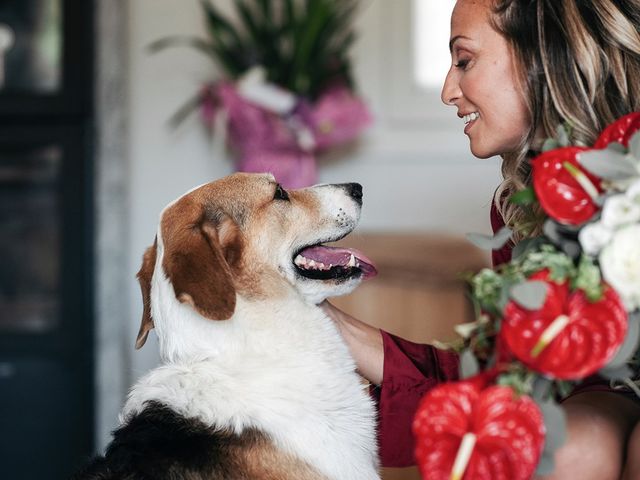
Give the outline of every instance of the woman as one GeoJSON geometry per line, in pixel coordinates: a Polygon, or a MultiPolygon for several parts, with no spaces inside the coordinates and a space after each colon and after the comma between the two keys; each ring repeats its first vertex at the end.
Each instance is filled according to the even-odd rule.
{"type": "MultiPolygon", "coordinates": [[[[510,194],[531,183],[529,159],[538,151],[545,138],[553,136],[558,125],[565,122],[573,126],[571,143],[592,144],[605,126],[627,113],[640,110],[640,1],[634,0],[458,0],[452,14],[450,47],[452,64],[442,91],[443,102],[456,108],[470,142],[470,149],[477,158],[501,155],[504,180],[496,192],[490,218],[494,231],[517,222],[524,213],[506,201],[510,194]]],[[[372,327],[325,303],[324,308],[336,322],[349,346],[362,374],[375,385],[380,407],[380,440],[382,463],[387,466],[406,466],[413,463],[413,444],[410,427],[418,402],[424,393],[441,381],[455,379],[457,374],[457,356],[428,346],[413,344],[372,327]]],[[[605,382],[596,383],[580,390],[564,401],[568,422],[568,440],[556,453],[556,469],[549,479],[599,479],[640,478],[640,402],[609,389],[605,382]]],[[[511,245],[493,254],[494,265],[510,260],[511,245]]]]}

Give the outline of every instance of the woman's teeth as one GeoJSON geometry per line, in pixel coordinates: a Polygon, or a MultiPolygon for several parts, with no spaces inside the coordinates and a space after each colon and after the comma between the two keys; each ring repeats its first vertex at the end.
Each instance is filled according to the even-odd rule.
{"type": "Polygon", "coordinates": [[[473,112],[473,113],[466,115],[463,116],[463,120],[465,124],[465,125],[475,120],[480,116],[478,112],[473,112]]]}

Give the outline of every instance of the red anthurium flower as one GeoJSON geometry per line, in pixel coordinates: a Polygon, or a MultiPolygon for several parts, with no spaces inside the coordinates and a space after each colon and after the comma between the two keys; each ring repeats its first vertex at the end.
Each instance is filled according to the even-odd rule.
{"type": "Polygon", "coordinates": [[[559,379],[581,379],[599,370],[613,357],[623,342],[627,331],[627,313],[617,293],[611,288],[606,287],[603,298],[596,302],[589,302],[581,289],[571,292],[567,282],[559,284],[548,279],[547,270],[535,274],[529,279],[547,281],[549,287],[545,303],[541,309],[534,311],[528,310],[512,301],[506,304],[500,335],[515,357],[532,369],[559,379]]]}
{"type": "Polygon", "coordinates": [[[602,190],[600,179],[587,171],[579,164],[576,158],[579,153],[588,150],[582,147],[566,147],[548,151],[535,158],[532,162],[533,172],[533,185],[538,199],[545,212],[552,218],[561,223],[573,225],[580,225],[589,219],[597,212],[598,208],[594,201],[602,190]]]}
{"type": "Polygon", "coordinates": [[[640,112],[635,112],[622,117],[607,127],[601,134],[594,145],[594,148],[599,149],[604,148],[609,144],[613,142],[620,143],[626,147],[628,147],[630,138],[638,131],[640,130],[640,112]]]}
{"type": "Polygon", "coordinates": [[[544,445],[545,431],[543,416],[534,401],[526,396],[518,397],[510,387],[500,386],[482,387],[478,382],[465,381],[444,384],[433,389],[423,398],[414,419],[413,430],[416,437],[416,458],[423,478],[433,480],[486,480],[529,480],[535,471],[544,445]]]}

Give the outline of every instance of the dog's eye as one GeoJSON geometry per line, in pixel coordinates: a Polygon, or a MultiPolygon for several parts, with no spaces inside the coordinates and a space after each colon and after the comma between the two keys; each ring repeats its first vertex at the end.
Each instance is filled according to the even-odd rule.
{"type": "Polygon", "coordinates": [[[289,200],[289,196],[287,192],[282,188],[280,184],[277,184],[276,187],[274,195],[274,200],[284,200],[288,201],[289,200]]]}

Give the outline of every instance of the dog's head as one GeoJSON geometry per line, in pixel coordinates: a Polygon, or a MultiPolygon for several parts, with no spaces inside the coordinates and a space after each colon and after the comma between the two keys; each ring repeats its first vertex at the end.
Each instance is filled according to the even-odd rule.
{"type": "MultiPolygon", "coordinates": [[[[145,253],[138,277],[141,285],[144,307],[142,323],[136,343],[137,348],[142,347],[153,324],[152,299],[152,279],[158,275],[173,287],[172,294],[178,302],[188,304],[202,317],[213,320],[225,320],[234,316],[237,294],[249,299],[272,298],[288,295],[293,288],[309,302],[318,303],[325,298],[350,292],[364,278],[375,274],[375,269],[366,257],[354,250],[325,246],[321,244],[338,240],[350,233],[358,223],[362,202],[362,190],[359,184],[320,185],[299,190],[285,191],[269,174],[235,174],[192,190],[167,206],[162,213],[155,243],[145,253]]],[[[160,290],[153,295],[163,295],[160,290]]]]}

